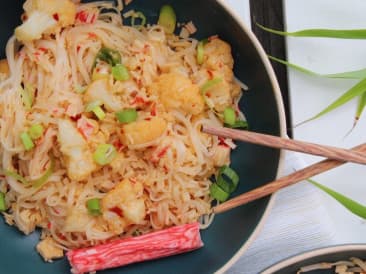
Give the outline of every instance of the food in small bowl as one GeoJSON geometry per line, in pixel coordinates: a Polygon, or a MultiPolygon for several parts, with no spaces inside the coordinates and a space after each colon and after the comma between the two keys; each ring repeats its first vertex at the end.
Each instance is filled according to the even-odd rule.
{"type": "MultiPolygon", "coordinates": [[[[93,268],[77,268],[72,260],[75,249],[93,247],[85,253],[100,253],[94,260],[107,256],[103,245],[124,239],[140,239],[139,235],[148,235],[168,229],[166,235],[162,232],[154,241],[167,242],[165,237],[175,226],[186,228],[193,224],[197,234],[200,217],[210,213],[211,204],[216,200],[221,202],[238,193],[252,188],[274,177],[278,169],[279,151],[241,144],[237,145],[230,140],[204,134],[199,130],[204,125],[223,125],[233,127],[246,127],[248,122],[251,130],[279,135],[283,133],[283,114],[279,93],[274,93],[275,79],[269,77],[269,65],[251,40],[246,41],[250,54],[234,51],[241,39],[235,31],[243,31],[225,9],[216,2],[212,2],[214,16],[219,9],[233,24],[233,33],[229,35],[216,26],[205,25],[197,15],[184,12],[189,3],[173,2],[170,6],[157,1],[146,3],[135,1],[125,7],[107,1],[82,3],[65,0],[27,0],[23,6],[22,22],[7,43],[6,58],[2,62],[0,89],[2,116],[0,129],[3,177],[1,184],[1,204],[6,222],[28,235],[37,229],[41,230],[40,242],[36,244],[36,249],[46,261],[53,261],[64,256],[65,250],[76,274],[107,268],[102,263],[93,268]],[[254,61],[255,72],[243,65],[234,70],[234,58],[254,61]],[[253,108],[265,94],[267,107],[259,116],[253,108]],[[244,86],[243,81],[249,86],[248,96],[240,100],[244,86]],[[247,76],[241,77],[242,71],[248,69],[247,76]]],[[[268,204],[268,200],[258,203],[259,209],[251,209],[249,216],[255,217],[251,224],[234,228],[235,241],[228,245],[224,256],[211,266],[210,272],[217,270],[235,253],[254,230],[268,204]]],[[[246,207],[215,221],[215,225],[202,232],[203,242],[209,247],[171,260],[181,266],[184,257],[211,259],[209,245],[220,246],[217,234],[220,226],[229,220],[235,220],[251,207],[246,207]],[[216,238],[217,243],[209,243],[216,238]]],[[[152,264],[132,265],[117,271],[151,272],[160,262],[152,264]]],[[[149,238],[142,236],[149,254],[159,252],[159,244],[150,251],[149,238]]],[[[143,249],[140,255],[146,259],[157,258],[146,256],[143,249]]],[[[118,245],[107,245],[110,251],[118,245]]]]}

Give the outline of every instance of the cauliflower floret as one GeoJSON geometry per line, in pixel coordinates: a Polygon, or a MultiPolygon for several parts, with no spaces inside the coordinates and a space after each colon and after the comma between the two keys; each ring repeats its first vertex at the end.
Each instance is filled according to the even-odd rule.
{"type": "Polygon", "coordinates": [[[163,105],[168,109],[180,109],[188,113],[195,115],[200,114],[204,109],[205,104],[202,95],[200,94],[200,90],[198,86],[192,83],[190,79],[178,73],[167,73],[159,76],[157,80],[153,83],[149,89],[151,93],[158,94],[163,105]]]}
{"type": "Polygon", "coordinates": [[[126,145],[134,145],[147,143],[154,140],[163,135],[167,127],[167,122],[163,119],[159,117],[154,117],[150,120],[143,120],[130,123],[123,126],[123,134],[121,138],[121,142],[126,145]]]}
{"type": "Polygon", "coordinates": [[[221,81],[205,91],[206,97],[207,95],[207,100],[211,101],[215,109],[220,112],[224,111],[225,108],[231,105],[232,101],[231,92],[231,86],[226,80],[222,79],[221,81]]]}
{"type": "Polygon", "coordinates": [[[55,32],[58,28],[62,28],[74,24],[77,9],[75,4],[70,0],[28,0],[24,3],[23,7],[28,18],[22,25],[16,28],[15,35],[19,41],[24,41],[22,42],[30,41],[41,38],[42,34],[55,32]]]}
{"type": "Polygon", "coordinates": [[[144,200],[142,197],[143,190],[143,186],[141,182],[133,181],[129,179],[125,179],[115,186],[115,188],[108,192],[103,198],[101,202],[102,207],[103,217],[107,222],[110,230],[112,230],[117,235],[123,232],[125,227],[131,224],[138,224],[142,223],[146,215],[146,209],[144,200]]]}
{"type": "Polygon", "coordinates": [[[6,76],[8,76],[10,72],[9,70],[9,66],[7,61],[6,59],[2,59],[1,61],[0,59],[0,74],[2,74],[6,76]]]}
{"type": "Polygon", "coordinates": [[[214,152],[214,154],[212,158],[214,166],[219,167],[226,165],[228,165],[230,162],[230,148],[226,146],[220,145],[218,146],[217,146],[214,152]]]}
{"type": "Polygon", "coordinates": [[[76,181],[84,180],[97,168],[93,160],[92,155],[88,147],[87,143],[82,136],[74,126],[71,121],[67,120],[59,120],[58,125],[58,140],[60,144],[61,148],[61,152],[66,156],[67,168],[67,172],[69,177],[73,180],[78,180],[76,181]]]}
{"type": "Polygon", "coordinates": [[[36,227],[42,220],[41,213],[33,209],[28,209],[24,208],[26,209],[20,209],[20,213],[18,218],[15,218],[15,223],[16,221],[17,226],[23,233],[27,235],[34,231],[36,227]]]}
{"type": "Polygon", "coordinates": [[[72,208],[67,215],[63,229],[66,232],[84,232],[87,225],[92,219],[87,210],[85,206],[80,206],[76,208],[72,208]]]}
{"type": "Polygon", "coordinates": [[[231,71],[233,69],[233,65],[234,63],[233,58],[231,54],[231,48],[229,44],[220,39],[213,39],[208,43],[204,46],[205,64],[209,67],[214,70],[223,66],[227,66],[231,71]]]}
{"type": "Polygon", "coordinates": [[[64,256],[63,251],[60,247],[56,246],[56,244],[54,240],[50,237],[46,237],[46,238],[39,242],[36,247],[37,250],[46,262],[52,262],[52,259],[62,258],[64,256]]]}
{"type": "Polygon", "coordinates": [[[101,101],[104,105],[107,110],[115,112],[121,110],[122,106],[120,102],[117,97],[112,94],[111,88],[108,82],[108,79],[102,79],[94,81],[90,84],[84,96],[84,100],[87,102],[97,101],[101,101]]]}

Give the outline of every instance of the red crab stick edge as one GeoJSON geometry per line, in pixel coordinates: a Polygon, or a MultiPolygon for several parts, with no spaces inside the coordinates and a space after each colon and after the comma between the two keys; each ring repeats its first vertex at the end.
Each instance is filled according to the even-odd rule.
{"type": "Polygon", "coordinates": [[[177,226],[135,237],[117,240],[112,241],[108,243],[86,248],[71,250],[66,254],[72,268],[71,272],[75,274],[81,274],[105,269],[118,267],[138,262],[150,260],[191,251],[199,248],[203,246],[199,230],[199,222],[177,226]]]}

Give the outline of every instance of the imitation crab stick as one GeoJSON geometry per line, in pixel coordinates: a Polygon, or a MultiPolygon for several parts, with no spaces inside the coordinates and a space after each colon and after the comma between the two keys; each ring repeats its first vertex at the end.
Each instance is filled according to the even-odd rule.
{"type": "Polygon", "coordinates": [[[160,258],[190,251],[197,249],[204,245],[200,237],[199,227],[199,223],[193,223],[179,226],[176,226],[166,229],[135,237],[112,241],[108,243],[92,247],[73,250],[67,252],[67,257],[72,267],[71,271],[75,274],[80,274],[100,270],[122,266],[138,262],[160,258]]]}

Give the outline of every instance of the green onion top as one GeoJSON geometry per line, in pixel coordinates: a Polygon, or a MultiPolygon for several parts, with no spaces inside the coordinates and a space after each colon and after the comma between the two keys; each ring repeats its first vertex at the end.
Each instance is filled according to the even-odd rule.
{"type": "Polygon", "coordinates": [[[27,86],[23,89],[24,88],[20,88],[20,93],[22,100],[24,107],[25,105],[26,110],[30,110],[32,107],[34,98],[33,97],[32,91],[30,87],[28,86],[27,86]]]}
{"type": "Polygon", "coordinates": [[[204,43],[201,41],[200,41],[197,46],[197,62],[199,65],[203,64],[204,58],[204,43]]]}
{"type": "Polygon", "coordinates": [[[130,123],[136,121],[138,114],[136,109],[132,108],[131,109],[127,109],[116,113],[117,120],[122,123],[130,123]]]}
{"type": "Polygon", "coordinates": [[[112,74],[115,80],[124,81],[126,81],[130,79],[128,70],[125,66],[121,64],[118,64],[113,67],[112,68],[112,74]]]}
{"type": "Polygon", "coordinates": [[[0,211],[2,212],[6,210],[6,206],[5,195],[3,192],[0,192],[0,211]]]}
{"type": "Polygon", "coordinates": [[[221,202],[222,202],[226,201],[229,197],[231,193],[233,193],[236,189],[238,185],[239,181],[239,176],[234,170],[227,166],[222,166],[219,170],[218,174],[216,178],[216,182],[211,185],[210,188],[210,193],[213,198],[221,202]]]}
{"type": "Polygon", "coordinates": [[[104,47],[100,49],[100,50],[97,54],[93,67],[94,68],[98,62],[99,61],[103,61],[107,63],[112,66],[114,66],[118,64],[120,64],[122,59],[120,53],[117,51],[104,47]]]}
{"type": "Polygon", "coordinates": [[[222,79],[218,77],[214,78],[205,82],[201,87],[201,91],[205,96],[205,94],[209,89],[218,84],[222,82],[222,79]]]}
{"type": "Polygon", "coordinates": [[[91,112],[96,108],[102,105],[103,103],[100,101],[99,100],[91,102],[86,106],[85,111],[87,112],[91,112]]]}
{"type": "Polygon", "coordinates": [[[20,138],[22,142],[25,149],[26,150],[28,151],[34,148],[34,144],[30,136],[27,132],[23,132],[22,134],[21,132],[20,138]]]}
{"type": "Polygon", "coordinates": [[[142,12],[138,11],[139,12],[136,12],[132,15],[131,20],[131,26],[139,29],[140,28],[141,28],[145,26],[147,21],[146,17],[142,12]],[[140,19],[141,20],[140,24],[136,24],[136,19],[140,19]]]}
{"type": "Polygon", "coordinates": [[[99,120],[103,120],[104,119],[106,115],[102,108],[99,106],[98,106],[91,111],[96,115],[99,120]]]}
{"type": "Polygon", "coordinates": [[[7,176],[11,177],[16,180],[20,182],[25,185],[29,184],[29,183],[24,177],[17,173],[9,170],[4,170],[4,174],[7,176]]]}
{"type": "Polygon", "coordinates": [[[101,212],[100,199],[96,198],[92,198],[94,199],[89,199],[87,202],[87,206],[89,214],[94,215],[92,216],[97,216],[101,214],[101,212]]]}
{"type": "Polygon", "coordinates": [[[230,107],[226,107],[223,114],[224,118],[224,123],[230,126],[234,125],[236,121],[236,114],[234,109],[230,107]]]}
{"type": "Polygon", "coordinates": [[[45,173],[42,176],[35,180],[31,181],[31,183],[34,188],[39,188],[43,186],[48,180],[54,171],[54,169],[55,163],[53,158],[51,156],[51,161],[49,166],[45,173]]]}
{"type": "Polygon", "coordinates": [[[158,24],[164,27],[165,31],[170,34],[174,33],[176,25],[176,22],[177,20],[175,12],[172,6],[168,5],[163,5],[160,10],[159,18],[158,20],[158,24]]]}
{"type": "Polygon", "coordinates": [[[34,140],[39,138],[43,135],[44,131],[44,129],[42,125],[40,124],[33,124],[28,131],[30,137],[34,140]]]}
{"type": "Polygon", "coordinates": [[[110,144],[102,144],[100,145],[99,145],[93,155],[93,157],[94,161],[100,165],[106,165],[113,161],[113,159],[117,156],[117,152],[114,146],[110,144]]]}
{"type": "Polygon", "coordinates": [[[229,198],[230,194],[221,188],[218,184],[214,183],[210,185],[210,193],[211,197],[212,197],[217,200],[221,202],[223,202],[227,200],[229,198]]]}

